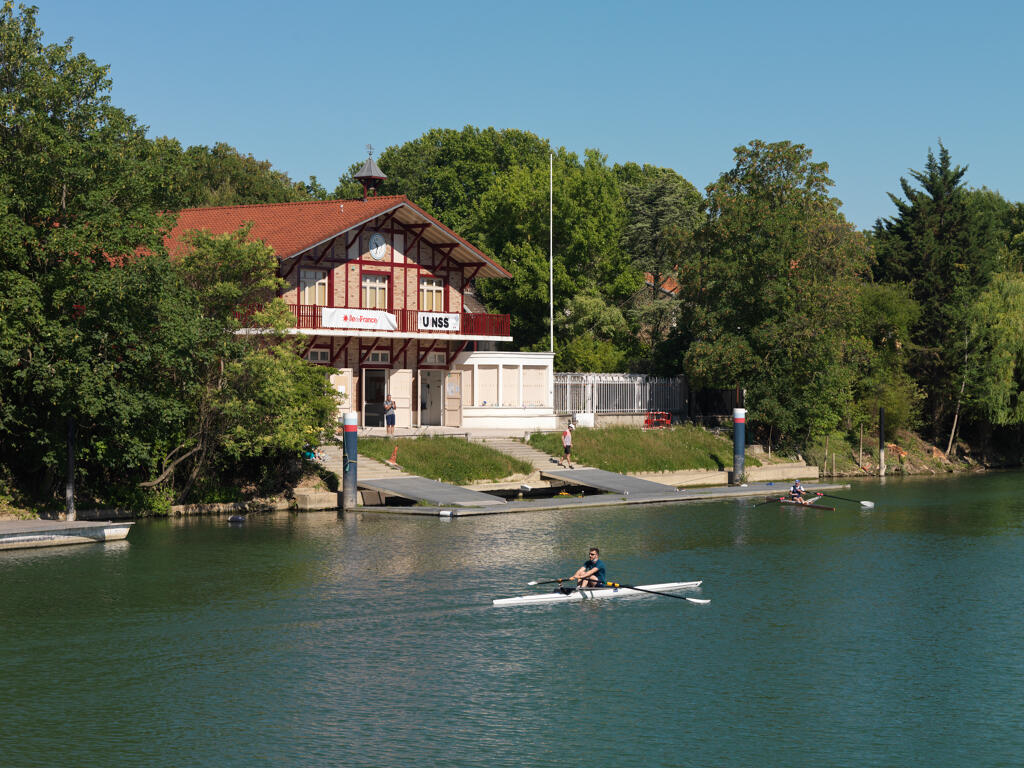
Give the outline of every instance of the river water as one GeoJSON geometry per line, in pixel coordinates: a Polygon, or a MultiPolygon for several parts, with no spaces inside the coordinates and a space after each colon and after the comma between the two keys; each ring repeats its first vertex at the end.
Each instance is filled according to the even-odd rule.
{"type": "Polygon", "coordinates": [[[222,518],[139,522],[125,543],[0,553],[0,765],[7,766],[655,766],[1024,766],[1024,474],[1002,473],[982,476],[860,483],[838,495],[877,501],[874,510],[839,501],[837,512],[753,505],[753,500],[532,513],[453,519],[312,513],[257,517],[236,528],[222,518]],[[702,579],[706,607],[657,596],[511,609],[491,607],[491,598],[528,593],[527,580],[571,574],[593,544],[600,545],[610,579],[636,584],[702,579]]]}

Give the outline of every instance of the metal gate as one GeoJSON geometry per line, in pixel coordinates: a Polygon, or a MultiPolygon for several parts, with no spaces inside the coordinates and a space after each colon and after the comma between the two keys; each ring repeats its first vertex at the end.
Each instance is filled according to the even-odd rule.
{"type": "Polygon", "coordinates": [[[684,377],[655,377],[641,374],[554,373],[554,397],[556,413],[560,415],[583,413],[596,413],[640,414],[652,411],[664,411],[674,413],[685,413],[686,385],[684,377]]]}

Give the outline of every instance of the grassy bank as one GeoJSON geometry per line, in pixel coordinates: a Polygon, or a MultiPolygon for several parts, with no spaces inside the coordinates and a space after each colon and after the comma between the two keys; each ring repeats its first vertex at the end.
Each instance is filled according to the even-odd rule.
{"type": "MultiPolygon", "coordinates": [[[[662,430],[643,431],[635,427],[613,427],[598,429],[576,428],[573,439],[573,460],[588,466],[621,473],[690,470],[721,470],[732,466],[733,447],[731,439],[711,433],[701,428],[690,425],[684,425],[662,430]]],[[[561,435],[554,433],[533,434],[529,441],[531,446],[555,456],[562,456],[561,435]]],[[[762,466],[758,459],[748,454],[745,459],[746,467],[762,466]]]]}
{"type": "Polygon", "coordinates": [[[388,461],[396,445],[398,449],[397,462],[405,471],[425,477],[459,485],[481,481],[496,481],[515,474],[528,474],[533,470],[530,464],[506,455],[488,447],[458,438],[442,437],[422,437],[393,439],[375,438],[364,438],[359,440],[359,453],[380,461],[388,461]]]}

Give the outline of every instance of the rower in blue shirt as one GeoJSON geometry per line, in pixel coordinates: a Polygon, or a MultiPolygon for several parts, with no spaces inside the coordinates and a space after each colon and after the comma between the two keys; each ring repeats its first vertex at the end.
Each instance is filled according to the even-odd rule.
{"type": "Polygon", "coordinates": [[[576,572],[571,578],[577,581],[577,588],[586,588],[605,585],[605,566],[599,558],[599,550],[596,546],[590,548],[588,554],[588,559],[576,572]]]}

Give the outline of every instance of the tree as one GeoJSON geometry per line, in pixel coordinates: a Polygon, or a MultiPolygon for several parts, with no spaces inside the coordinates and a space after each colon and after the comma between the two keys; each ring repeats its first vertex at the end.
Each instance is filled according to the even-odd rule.
{"type": "Polygon", "coordinates": [[[161,461],[160,475],[147,481],[145,486],[171,485],[179,498],[186,498],[193,486],[213,468],[229,468],[237,475],[248,461],[272,465],[297,454],[308,444],[326,443],[332,435],[336,404],[333,391],[322,371],[301,359],[298,339],[285,332],[295,321],[282,300],[273,297],[283,282],[277,276],[277,257],[267,245],[249,240],[247,229],[217,237],[197,231],[186,238],[186,249],[176,267],[196,298],[197,312],[180,318],[182,323],[197,323],[203,337],[189,357],[191,376],[183,382],[193,407],[187,424],[161,461]],[[183,480],[174,480],[179,467],[185,470],[183,480]],[[238,334],[243,324],[250,332],[238,334]]]}
{"type": "Polygon", "coordinates": [[[909,296],[909,289],[901,285],[861,282],[857,288],[855,314],[856,333],[864,340],[867,346],[859,377],[856,382],[854,404],[849,423],[851,431],[858,427],[875,428],[880,407],[885,409],[885,426],[888,434],[894,434],[897,430],[914,428],[918,424],[920,404],[923,396],[916,382],[907,372],[907,362],[910,352],[912,331],[920,316],[920,306],[909,296]]]}
{"type": "Polygon", "coordinates": [[[996,274],[971,306],[968,316],[968,404],[972,411],[994,425],[1001,426],[1024,424],[1024,274],[1003,272],[996,274]]]}
{"type": "Polygon", "coordinates": [[[287,313],[274,301],[252,321],[265,323],[267,333],[238,337],[236,313],[276,286],[276,259],[239,242],[194,243],[195,254],[174,265],[161,244],[172,220],[160,212],[180,189],[162,187],[169,171],[178,171],[175,143],[149,141],[135,119],[109,104],[107,70],[81,54],[73,56],[70,43],[44,46],[34,10],[5,2],[0,9],[0,366],[0,476],[13,476],[19,487],[45,503],[53,499],[67,456],[73,447],[81,489],[94,499],[113,504],[145,487],[166,489],[161,498],[183,497],[195,483],[247,461],[257,474],[332,427],[333,403],[324,377],[295,354],[294,343],[282,333],[287,313]],[[185,479],[174,477],[177,465],[187,470],[185,479]]]}
{"type": "Polygon", "coordinates": [[[877,221],[874,230],[878,258],[874,273],[876,281],[907,286],[911,297],[921,306],[921,316],[914,328],[912,340],[916,353],[910,361],[910,372],[919,381],[926,395],[926,412],[930,415],[929,432],[933,438],[951,427],[966,382],[965,344],[968,337],[968,310],[980,291],[986,286],[993,274],[1005,265],[1009,256],[998,213],[989,196],[967,191],[963,179],[968,167],[952,166],[950,152],[940,143],[938,158],[929,150],[924,171],[910,171],[920,190],[904,177],[899,180],[905,199],[889,194],[898,211],[895,216],[877,221]]]}
{"type": "Polygon", "coordinates": [[[752,142],[736,149],[736,165],[706,189],[708,211],[685,251],[680,268],[680,319],[676,342],[681,354],[680,364],[695,386],[745,387],[750,418],[792,443],[831,431],[849,416],[857,370],[863,358],[864,344],[854,333],[853,322],[857,280],[867,270],[868,249],[865,241],[839,213],[839,201],[830,196],[827,164],[811,162],[812,152],[801,144],[752,142]]]}
{"type": "MultiPolygon", "coordinates": [[[[619,304],[633,294],[642,283],[642,272],[630,266],[619,246],[625,212],[617,181],[600,153],[589,149],[583,159],[562,149],[554,159],[554,313],[556,329],[556,367],[572,370],[599,358],[605,366],[612,358],[605,352],[596,357],[568,355],[568,344],[579,334],[589,334],[591,339],[622,343],[619,337],[599,337],[603,333],[625,333],[627,329],[619,304]],[[594,305],[595,298],[607,307],[600,309],[594,305]]],[[[498,176],[479,200],[469,232],[477,234],[478,242],[513,274],[513,280],[480,280],[480,296],[493,310],[513,315],[513,334],[520,349],[547,349],[549,344],[548,307],[549,257],[548,166],[516,167],[498,176]]]]}
{"type": "Polygon", "coordinates": [[[650,279],[629,301],[633,330],[644,349],[644,367],[657,370],[668,363],[667,356],[657,351],[678,319],[678,304],[673,293],[685,243],[699,222],[704,200],[694,186],[672,170],[631,163],[614,168],[625,197],[626,221],[621,246],[635,267],[650,279]]]}
{"type": "MultiPolygon", "coordinates": [[[[446,129],[432,129],[421,136],[400,146],[389,147],[379,156],[378,165],[388,178],[379,188],[379,194],[402,194],[460,234],[468,234],[477,201],[485,193],[497,176],[514,168],[547,166],[551,148],[548,142],[528,132],[513,130],[482,129],[467,125],[462,130],[446,129]]],[[[360,196],[363,188],[352,178],[362,164],[356,162],[340,180],[334,195],[339,198],[360,196]]]]}
{"type": "Polygon", "coordinates": [[[72,54],[70,42],[45,46],[35,21],[36,9],[5,2],[0,10],[0,280],[13,293],[3,301],[18,312],[3,326],[0,347],[10,368],[0,387],[4,423],[0,423],[0,461],[22,463],[38,459],[36,475],[42,483],[53,483],[60,468],[59,453],[77,423],[89,418],[92,408],[84,393],[97,388],[100,374],[92,361],[75,352],[82,339],[75,317],[85,304],[84,295],[136,250],[158,248],[166,222],[152,205],[158,171],[152,147],[136,120],[109,104],[107,70],[84,56],[72,54]]]}

